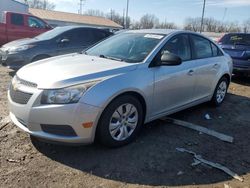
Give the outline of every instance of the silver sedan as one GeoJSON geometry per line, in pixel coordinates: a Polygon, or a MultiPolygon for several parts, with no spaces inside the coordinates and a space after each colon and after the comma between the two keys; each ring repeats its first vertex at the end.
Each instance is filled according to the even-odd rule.
{"type": "Polygon", "coordinates": [[[111,37],[97,44],[85,52],[55,57],[39,61],[26,66],[19,70],[13,79],[8,92],[11,119],[21,129],[36,137],[47,140],[66,143],[81,143],[88,144],[97,139],[104,145],[112,147],[121,146],[130,142],[135,138],[143,124],[178,111],[209,101],[216,106],[220,105],[225,98],[232,74],[232,59],[211,40],[199,34],[185,31],[165,30],[140,30],[138,31],[127,31],[111,37]]]}

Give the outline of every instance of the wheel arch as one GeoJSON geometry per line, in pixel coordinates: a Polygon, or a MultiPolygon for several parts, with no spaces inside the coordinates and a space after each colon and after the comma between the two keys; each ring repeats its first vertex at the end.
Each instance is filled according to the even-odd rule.
{"type": "Polygon", "coordinates": [[[96,132],[99,122],[99,121],[101,118],[104,111],[109,104],[116,99],[122,96],[127,95],[133,96],[137,98],[141,104],[143,109],[143,121],[144,123],[147,111],[147,105],[146,101],[144,97],[140,92],[132,90],[128,90],[130,91],[124,91],[117,94],[108,100],[106,104],[104,106],[102,110],[98,116],[98,118],[96,124],[96,125],[93,132],[94,134],[94,141],[96,138],[97,130],[96,132]]]}
{"type": "Polygon", "coordinates": [[[229,84],[231,81],[231,76],[227,73],[226,73],[222,75],[220,79],[222,79],[224,76],[228,81],[229,84]]]}

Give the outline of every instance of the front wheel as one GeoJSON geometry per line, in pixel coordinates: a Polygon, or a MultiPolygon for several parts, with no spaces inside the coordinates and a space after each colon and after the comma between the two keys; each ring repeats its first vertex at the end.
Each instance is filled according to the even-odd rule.
{"type": "Polygon", "coordinates": [[[229,82],[227,78],[226,77],[222,77],[224,78],[221,78],[217,85],[213,95],[213,97],[211,101],[211,103],[215,106],[220,106],[223,102],[227,93],[228,88],[229,84],[229,82]]]}
{"type": "Polygon", "coordinates": [[[116,147],[124,145],[129,143],[134,140],[138,133],[143,122],[143,111],[142,106],[138,99],[133,96],[125,95],[117,98],[108,105],[104,111],[99,121],[97,129],[97,138],[101,143],[101,144],[105,145],[109,147],[116,147]]]}

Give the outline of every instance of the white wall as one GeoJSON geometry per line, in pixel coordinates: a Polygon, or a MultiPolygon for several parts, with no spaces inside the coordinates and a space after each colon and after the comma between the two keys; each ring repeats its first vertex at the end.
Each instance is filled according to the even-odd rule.
{"type": "Polygon", "coordinates": [[[23,13],[28,13],[28,6],[24,4],[17,2],[13,0],[0,0],[0,20],[2,23],[3,16],[3,12],[6,11],[18,12],[23,13]]]}

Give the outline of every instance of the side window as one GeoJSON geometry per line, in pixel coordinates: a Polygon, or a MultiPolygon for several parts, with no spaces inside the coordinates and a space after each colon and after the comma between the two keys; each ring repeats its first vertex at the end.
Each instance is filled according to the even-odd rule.
{"type": "Polygon", "coordinates": [[[82,46],[86,46],[91,45],[95,43],[95,40],[94,35],[92,30],[88,29],[80,29],[77,35],[79,41],[82,46]]]}
{"type": "Polygon", "coordinates": [[[88,29],[84,28],[85,29],[74,29],[66,32],[61,35],[60,35],[59,39],[68,39],[71,45],[80,46],[86,46],[90,45],[94,43],[92,34],[88,29]]]}
{"type": "Polygon", "coordinates": [[[65,32],[60,35],[59,35],[57,40],[68,39],[69,41],[69,43],[71,43],[75,44],[77,42],[76,37],[77,30],[75,29],[71,30],[65,32]]]}
{"type": "Polygon", "coordinates": [[[94,36],[94,41],[97,42],[103,39],[104,39],[109,36],[108,34],[102,31],[94,30],[93,34],[94,36]]]}
{"type": "Polygon", "coordinates": [[[34,17],[28,17],[28,26],[34,28],[46,28],[46,27],[45,23],[38,19],[34,17]]]}
{"type": "Polygon", "coordinates": [[[192,40],[193,44],[195,58],[197,59],[213,57],[213,54],[211,46],[210,41],[206,39],[199,36],[193,35],[191,35],[192,40]]]}
{"type": "Polygon", "coordinates": [[[11,24],[21,26],[25,25],[24,24],[24,19],[23,15],[19,14],[13,14],[15,13],[11,14],[11,24]]]}
{"type": "Polygon", "coordinates": [[[211,43],[212,50],[213,54],[213,56],[222,56],[223,54],[221,51],[215,44],[211,43]]]}
{"type": "Polygon", "coordinates": [[[162,54],[164,50],[165,51],[172,53],[180,57],[183,61],[190,60],[191,58],[191,50],[190,46],[189,39],[188,35],[179,35],[173,38],[169,41],[167,43],[164,47],[162,51],[162,54]]]}

